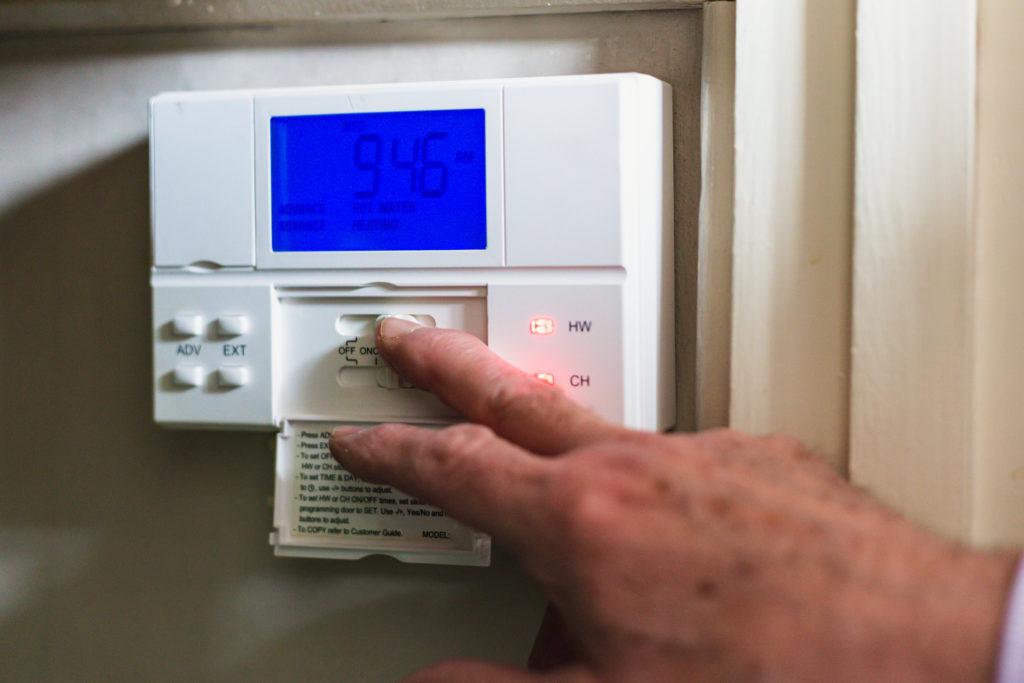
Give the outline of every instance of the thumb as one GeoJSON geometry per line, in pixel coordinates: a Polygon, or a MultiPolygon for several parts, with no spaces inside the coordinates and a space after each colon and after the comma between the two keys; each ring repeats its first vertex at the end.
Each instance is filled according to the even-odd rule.
{"type": "Polygon", "coordinates": [[[403,679],[402,683],[478,683],[483,680],[492,683],[593,683],[593,678],[581,668],[574,666],[546,672],[531,672],[519,667],[491,662],[475,660],[447,660],[422,669],[403,679]]]}

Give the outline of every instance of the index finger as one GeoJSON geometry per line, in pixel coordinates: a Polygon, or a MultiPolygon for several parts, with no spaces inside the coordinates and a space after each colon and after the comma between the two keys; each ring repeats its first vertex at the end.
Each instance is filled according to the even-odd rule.
{"type": "Polygon", "coordinates": [[[344,468],[363,480],[387,484],[441,508],[457,520],[491,535],[499,542],[521,552],[536,544],[551,528],[550,520],[539,517],[549,504],[553,462],[537,457],[498,437],[486,427],[465,423],[438,430],[399,424],[385,424],[370,428],[337,427],[329,440],[331,454],[344,468]]]}
{"type": "Polygon", "coordinates": [[[395,371],[418,388],[429,391],[472,421],[487,425],[499,435],[536,453],[556,454],[619,435],[625,430],[601,418],[572,401],[562,391],[519,370],[493,353],[476,337],[463,332],[425,327],[401,319],[386,318],[377,329],[377,346],[384,358],[395,371]]]}

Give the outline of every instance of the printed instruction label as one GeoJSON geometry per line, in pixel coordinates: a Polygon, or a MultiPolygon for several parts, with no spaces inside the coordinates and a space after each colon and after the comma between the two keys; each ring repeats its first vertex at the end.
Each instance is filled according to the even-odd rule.
{"type": "Polygon", "coordinates": [[[278,474],[289,491],[281,491],[291,499],[284,504],[291,512],[287,520],[279,520],[286,537],[316,540],[315,546],[324,546],[471,551],[478,534],[448,516],[442,511],[391,487],[364,482],[339,466],[329,452],[328,440],[334,424],[303,422],[287,424],[285,432],[279,437],[278,474]]]}

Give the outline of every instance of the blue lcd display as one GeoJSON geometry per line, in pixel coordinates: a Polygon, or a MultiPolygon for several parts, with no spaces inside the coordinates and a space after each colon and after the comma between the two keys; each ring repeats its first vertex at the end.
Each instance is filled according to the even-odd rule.
{"type": "Polygon", "coordinates": [[[271,117],[270,124],[271,184],[271,243],[274,252],[324,251],[483,250],[487,245],[486,223],[485,110],[473,109],[336,114],[271,117]]]}

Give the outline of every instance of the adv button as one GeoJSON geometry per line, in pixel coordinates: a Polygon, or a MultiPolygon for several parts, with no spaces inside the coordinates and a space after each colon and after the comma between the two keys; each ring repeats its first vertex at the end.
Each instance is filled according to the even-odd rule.
{"type": "Polygon", "coordinates": [[[201,334],[203,326],[203,320],[200,315],[187,313],[180,313],[175,315],[172,321],[172,331],[175,336],[184,337],[196,336],[201,334]]]}
{"type": "Polygon", "coordinates": [[[202,383],[203,377],[203,368],[198,365],[177,365],[174,369],[172,378],[173,384],[179,387],[197,387],[202,383]]]}

